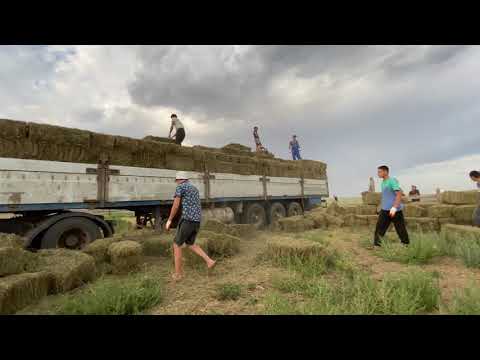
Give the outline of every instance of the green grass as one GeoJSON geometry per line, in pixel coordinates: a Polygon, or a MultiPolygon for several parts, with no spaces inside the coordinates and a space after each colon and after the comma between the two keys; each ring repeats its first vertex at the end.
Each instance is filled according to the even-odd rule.
{"type": "Polygon", "coordinates": [[[439,242],[441,250],[444,254],[450,256],[457,257],[462,260],[465,266],[473,268],[480,268],[480,241],[474,237],[470,236],[458,236],[453,238],[449,237],[445,233],[441,233],[439,237],[440,242],[439,242]]]}
{"type": "Polygon", "coordinates": [[[440,237],[437,233],[426,233],[416,232],[410,234],[410,243],[407,247],[397,241],[393,241],[388,237],[384,237],[382,240],[382,245],[376,253],[381,257],[388,261],[393,261],[408,264],[429,264],[434,257],[443,255],[440,237]]]}
{"type": "Polygon", "coordinates": [[[480,315],[480,288],[479,288],[472,284],[471,287],[465,289],[461,292],[457,292],[453,298],[451,307],[449,309],[450,314],[462,315],[480,315]]]}
{"type": "Polygon", "coordinates": [[[242,294],[242,286],[238,284],[230,283],[224,283],[226,284],[221,284],[217,286],[216,293],[216,298],[221,301],[232,300],[236,300],[240,298],[242,294]]]}
{"type": "Polygon", "coordinates": [[[146,310],[156,305],[160,304],[163,298],[163,283],[158,277],[148,276],[143,274],[139,274],[125,279],[100,279],[93,284],[88,286],[80,291],[73,294],[66,295],[61,298],[54,312],[61,315],[131,315],[140,314],[146,310]]]}
{"type": "Polygon", "coordinates": [[[320,278],[305,285],[294,279],[281,281],[275,285],[278,290],[296,295],[301,295],[308,300],[296,303],[286,298],[281,294],[275,293],[266,299],[266,314],[415,314],[428,313],[438,309],[440,292],[437,279],[432,274],[421,272],[411,272],[385,276],[382,282],[378,282],[363,274],[358,274],[351,278],[345,276],[334,281],[330,281],[320,278]]]}

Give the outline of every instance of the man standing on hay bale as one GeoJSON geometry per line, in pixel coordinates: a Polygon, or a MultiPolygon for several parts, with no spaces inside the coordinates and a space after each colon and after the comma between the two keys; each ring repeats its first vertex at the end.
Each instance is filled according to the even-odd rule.
{"type": "Polygon", "coordinates": [[[296,135],[293,135],[292,139],[289,144],[289,150],[291,151],[293,160],[302,160],[300,154],[300,146],[297,139],[296,135]]]}
{"type": "MultiPolygon", "coordinates": [[[[480,192],[480,172],[475,170],[472,170],[469,174],[471,180],[477,183],[477,187],[479,190],[480,192]]],[[[476,226],[480,227],[480,205],[479,203],[473,214],[473,224],[476,226]]]]}
{"type": "Polygon", "coordinates": [[[260,140],[260,138],[258,134],[258,128],[256,125],[254,128],[253,134],[256,147],[256,151],[259,152],[264,152],[265,150],[265,149],[262,144],[260,140]]]}
{"type": "Polygon", "coordinates": [[[169,134],[169,137],[173,139],[174,138],[177,145],[181,145],[186,136],[184,127],[181,121],[178,119],[176,114],[172,114],[171,117],[172,123],[171,121],[171,126],[169,134]],[[173,130],[173,128],[175,128],[176,132],[173,136],[171,134],[173,130]]]}
{"type": "Polygon", "coordinates": [[[374,236],[374,246],[381,246],[381,240],[380,238],[384,236],[390,225],[393,221],[397,233],[402,243],[408,246],[409,242],[409,238],[405,223],[403,212],[404,205],[401,203],[402,199],[402,192],[398,180],[389,176],[389,168],[383,164],[382,166],[378,167],[378,175],[383,181],[381,185],[382,194],[381,203],[381,210],[379,214],[374,236]]]}
{"type": "Polygon", "coordinates": [[[201,218],[201,203],[198,189],[188,181],[188,176],[184,171],[179,171],[176,175],[177,188],[174,197],[174,202],[166,226],[167,232],[170,228],[172,223],[181,205],[182,209],[181,218],[177,228],[177,232],[173,246],[174,251],[175,273],[172,279],[179,280],[183,277],[182,262],[182,247],[186,244],[189,249],[204,259],[209,269],[217,263],[209,257],[199,246],[194,244],[200,228],[201,218]]]}

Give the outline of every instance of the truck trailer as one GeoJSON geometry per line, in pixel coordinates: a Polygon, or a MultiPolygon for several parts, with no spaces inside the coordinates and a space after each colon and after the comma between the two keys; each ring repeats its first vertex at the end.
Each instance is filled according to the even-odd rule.
{"type": "MultiPolygon", "coordinates": [[[[0,166],[0,223],[0,232],[17,234],[23,237],[26,248],[38,249],[62,247],[72,249],[80,249],[96,239],[112,236],[115,231],[113,222],[105,220],[102,215],[94,214],[96,210],[128,210],[134,212],[139,226],[150,224],[159,231],[169,214],[176,186],[175,175],[177,170],[187,171],[191,181],[199,190],[203,207],[202,215],[204,219],[215,218],[227,223],[249,223],[260,229],[282,217],[298,215],[323,201],[329,195],[327,176],[302,176],[269,176],[268,172],[251,175],[228,172],[228,163],[223,162],[222,169],[207,164],[208,159],[199,161],[195,159],[195,166],[203,171],[191,171],[194,167],[182,158],[187,168],[178,165],[176,169],[111,164],[110,158],[115,157],[114,146],[108,156],[98,153],[98,162],[58,161],[38,159],[43,153],[42,148],[50,150],[49,157],[55,159],[57,155],[51,151],[53,145],[62,150],[61,145],[50,144],[34,139],[35,132],[41,125],[3,120],[6,129],[0,135],[0,166]]],[[[192,151],[169,143],[169,150],[186,152],[192,151]]],[[[95,136],[109,136],[91,133],[85,137],[91,146],[95,136]]],[[[131,141],[134,145],[141,142],[122,137],[121,142],[131,141]]],[[[216,157],[228,160],[228,155],[217,153],[216,157]]],[[[150,142],[146,144],[155,149],[162,146],[150,142]]],[[[256,162],[254,155],[249,154],[251,163],[256,162]]],[[[294,162],[276,160],[289,164],[294,162]]],[[[64,131],[69,129],[57,128],[64,131]]]]}

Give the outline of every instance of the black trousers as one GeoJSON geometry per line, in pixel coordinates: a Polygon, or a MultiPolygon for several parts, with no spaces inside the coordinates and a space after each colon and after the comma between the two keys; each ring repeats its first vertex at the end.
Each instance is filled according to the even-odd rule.
{"type": "Polygon", "coordinates": [[[390,217],[389,212],[390,211],[382,210],[380,211],[375,231],[374,240],[374,244],[380,246],[381,244],[381,239],[385,234],[389,227],[392,222],[394,223],[395,229],[402,243],[409,244],[409,238],[408,233],[406,228],[404,216],[402,211],[397,211],[393,218],[390,217]]]}
{"type": "Polygon", "coordinates": [[[181,145],[184,139],[186,134],[184,128],[178,128],[176,132],[176,136],[175,138],[176,144],[181,145]]]}

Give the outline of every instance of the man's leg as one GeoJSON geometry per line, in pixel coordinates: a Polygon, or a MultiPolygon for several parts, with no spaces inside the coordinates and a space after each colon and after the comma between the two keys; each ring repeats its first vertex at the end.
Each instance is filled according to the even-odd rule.
{"type": "Polygon", "coordinates": [[[296,158],[296,154],[295,151],[292,151],[292,158],[295,162],[296,158]]]}
{"type": "Polygon", "coordinates": [[[381,246],[381,237],[385,236],[385,234],[391,222],[391,219],[389,215],[389,211],[381,210],[379,214],[376,226],[374,237],[374,245],[377,246],[381,246]]]}
{"type": "Polygon", "coordinates": [[[203,250],[201,247],[195,244],[187,246],[190,250],[204,259],[206,263],[208,268],[211,268],[215,263],[215,261],[210,258],[203,250]]]}
{"type": "Polygon", "coordinates": [[[174,255],[175,275],[175,277],[179,278],[183,276],[182,261],[182,248],[175,243],[173,245],[174,255]]]}
{"type": "Polygon", "coordinates": [[[393,219],[393,224],[394,222],[395,229],[400,239],[403,244],[409,244],[409,236],[406,228],[405,221],[403,213],[403,211],[398,211],[395,215],[393,219]]]}

